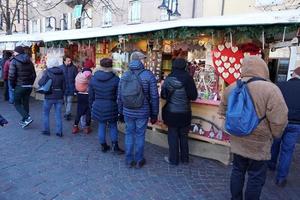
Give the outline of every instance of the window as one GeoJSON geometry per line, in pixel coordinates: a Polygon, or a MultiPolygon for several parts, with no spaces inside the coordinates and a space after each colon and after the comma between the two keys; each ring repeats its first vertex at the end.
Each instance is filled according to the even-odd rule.
{"type": "Polygon", "coordinates": [[[103,21],[102,26],[105,27],[112,26],[112,13],[110,9],[106,6],[104,6],[103,9],[103,21]]]}
{"type": "Polygon", "coordinates": [[[130,1],[129,4],[128,21],[130,23],[140,23],[141,21],[141,2],[138,0],[133,0],[135,1],[130,1]]]}
{"type": "Polygon", "coordinates": [[[45,20],[45,31],[55,31],[57,27],[56,26],[56,19],[55,19],[52,17],[46,17],[45,20]]]}
{"type": "MultiPolygon", "coordinates": [[[[160,19],[161,21],[165,21],[168,20],[169,16],[168,15],[167,9],[162,9],[161,12],[160,19]]],[[[174,5],[169,5],[169,0],[166,0],[165,1],[166,5],[174,11],[176,7],[176,1],[174,0],[170,0],[172,3],[174,5]]]]}
{"type": "Polygon", "coordinates": [[[60,21],[60,26],[61,30],[68,30],[68,15],[69,14],[65,13],[63,14],[62,15],[62,19],[60,21]]]}
{"type": "Polygon", "coordinates": [[[88,10],[83,11],[81,19],[81,28],[88,28],[92,27],[92,10],[90,9],[86,9],[88,10]]]}
{"type": "Polygon", "coordinates": [[[38,20],[33,20],[32,23],[32,33],[34,33],[38,32],[38,20]]]}
{"type": "Polygon", "coordinates": [[[20,9],[17,9],[17,23],[20,23],[21,18],[20,17],[20,9]]]}

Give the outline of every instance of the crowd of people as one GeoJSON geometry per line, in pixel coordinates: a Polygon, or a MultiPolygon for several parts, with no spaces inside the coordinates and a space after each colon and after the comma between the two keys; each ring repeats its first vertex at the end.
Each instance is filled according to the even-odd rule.
{"type": "MultiPolygon", "coordinates": [[[[87,60],[83,63],[83,68],[79,70],[72,63],[72,59],[66,55],[63,59],[63,64],[59,67],[59,59],[52,57],[47,58],[46,69],[38,84],[42,87],[51,81],[51,91],[45,94],[43,105],[43,127],[42,134],[49,136],[52,132],[49,121],[50,111],[53,105],[55,109],[55,134],[59,137],[63,137],[63,123],[62,118],[63,106],[65,106],[64,119],[72,120],[72,106],[74,96],[77,96],[77,109],[71,134],[79,134],[81,127],[84,133],[88,134],[92,132],[91,125],[93,119],[98,125],[98,133],[100,146],[103,153],[110,151],[118,155],[125,153],[125,165],[130,168],[142,168],[146,163],[144,151],[146,129],[149,121],[154,125],[157,121],[159,110],[159,97],[165,99],[166,103],[162,109],[162,117],[164,122],[168,127],[168,133],[169,155],[164,158],[165,162],[171,165],[189,164],[188,134],[190,129],[192,115],[191,106],[191,101],[196,100],[198,93],[193,79],[187,69],[188,65],[186,60],[179,56],[173,59],[171,72],[166,78],[162,86],[160,97],[155,75],[144,67],[146,57],[142,52],[136,51],[131,54],[127,71],[120,78],[112,71],[112,60],[104,57],[100,62],[101,67],[93,70],[94,64],[87,60]],[[125,151],[120,148],[117,121],[125,123],[125,151]],[[107,129],[109,133],[111,144],[107,143],[106,135],[107,129]]],[[[231,135],[231,150],[233,154],[233,167],[231,177],[231,189],[232,199],[259,199],[266,178],[267,168],[278,171],[275,182],[279,186],[285,186],[296,142],[300,134],[300,106],[299,102],[300,86],[300,67],[295,69],[290,80],[276,85],[269,81],[269,73],[268,68],[264,60],[257,56],[250,56],[244,59],[241,75],[241,81],[249,82],[248,87],[257,114],[261,120],[255,129],[250,135],[242,137],[231,135]],[[247,186],[243,195],[246,172],[248,176],[247,186]],[[252,82],[248,81],[253,77],[260,79],[252,82]]],[[[2,58],[4,86],[4,97],[9,103],[13,103],[16,109],[21,116],[20,125],[24,129],[34,121],[30,115],[29,104],[30,96],[36,76],[34,66],[29,57],[21,46],[17,46],[13,53],[6,52],[2,58]]],[[[236,84],[231,84],[224,92],[218,113],[226,120],[228,109],[228,99],[236,84]]],[[[0,125],[7,124],[6,120],[0,115],[0,125]]]]}

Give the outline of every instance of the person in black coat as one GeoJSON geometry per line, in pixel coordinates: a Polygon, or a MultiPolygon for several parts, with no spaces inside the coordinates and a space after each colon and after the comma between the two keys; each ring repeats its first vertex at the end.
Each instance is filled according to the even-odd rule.
{"type": "Polygon", "coordinates": [[[108,126],[110,133],[110,137],[112,144],[112,151],[120,154],[125,152],[119,148],[118,143],[118,131],[117,127],[118,115],[118,110],[117,99],[119,79],[112,71],[112,60],[108,58],[103,58],[100,62],[101,67],[99,71],[95,72],[95,73],[90,82],[89,87],[89,99],[90,105],[92,112],[92,118],[99,122],[98,133],[101,146],[102,152],[106,152],[111,148],[106,142],[106,129],[108,126]]]}
{"type": "Polygon", "coordinates": [[[173,60],[172,67],[172,71],[166,79],[163,84],[161,93],[161,97],[167,101],[162,111],[162,115],[164,123],[168,126],[168,134],[169,152],[169,156],[165,157],[165,161],[173,165],[178,165],[179,161],[179,148],[180,146],[181,158],[181,162],[185,164],[189,162],[188,135],[191,123],[191,107],[190,100],[196,100],[198,95],[196,86],[193,79],[186,70],[187,64],[186,60],[181,58],[173,60]]]}
{"type": "Polygon", "coordinates": [[[65,89],[65,81],[63,71],[62,69],[58,67],[58,62],[57,58],[53,58],[49,57],[51,58],[47,58],[47,68],[38,83],[41,86],[47,83],[47,82],[50,78],[52,80],[51,93],[47,94],[45,94],[45,98],[43,106],[43,123],[44,129],[41,133],[45,135],[50,135],[49,117],[51,108],[53,105],[55,108],[56,132],[57,136],[61,137],[63,136],[62,129],[62,116],[61,112],[62,112],[63,101],[65,89]]]}

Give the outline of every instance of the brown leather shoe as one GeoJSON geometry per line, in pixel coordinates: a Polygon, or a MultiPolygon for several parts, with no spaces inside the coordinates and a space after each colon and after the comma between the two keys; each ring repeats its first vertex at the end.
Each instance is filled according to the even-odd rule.
{"type": "Polygon", "coordinates": [[[72,129],[72,134],[77,134],[80,130],[78,126],[79,125],[74,125],[72,129]]]}

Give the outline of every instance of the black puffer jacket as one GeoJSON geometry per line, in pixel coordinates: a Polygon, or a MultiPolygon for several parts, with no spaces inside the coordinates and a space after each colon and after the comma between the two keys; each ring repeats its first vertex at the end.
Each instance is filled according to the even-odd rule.
{"type": "Polygon", "coordinates": [[[57,67],[52,67],[54,68],[48,68],[44,73],[38,84],[41,86],[45,84],[49,79],[52,79],[52,91],[50,94],[46,94],[45,96],[45,100],[46,99],[58,100],[63,99],[64,95],[65,87],[65,81],[63,71],[61,68],[57,67]]]}
{"type": "Polygon", "coordinates": [[[278,83],[278,87],[279,87],[283,95],[288,108],[288,119],[290,124],[300,124],[300,105],[299,101],[300,97],[300,79],[296,78],[293,78],[288,81],[278,83]]]}
{"type": "Polygon", "coordinates": [[[167,102],[162,111],[162,115],[164,123],[169,126],[174,127],[185,127],[191,125],[191,107],[190,100],[196,100],[198,95],[196,87],[193,79],[185,69],[186,67],[186,61],[183,59],[177,59],[173,61],[172,72],[166,79],[162,87],[161,96],[164,100],[165,98],[167,102]]]}
{"type": "Polygon", "coordinates": [[[26,54],[20,54],[12,58],[12,59],[9,70],[9,79],[11,82],[13,89],[15,86],[32,85],[33,85],[34,82],[36,77],[36,74],[33,63],[31,62],[30,57],[26,54]]]}

